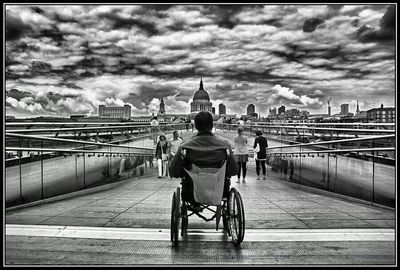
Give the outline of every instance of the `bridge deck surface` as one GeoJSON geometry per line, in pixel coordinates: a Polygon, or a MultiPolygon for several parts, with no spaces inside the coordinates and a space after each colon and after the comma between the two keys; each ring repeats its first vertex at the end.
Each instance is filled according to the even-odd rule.
{"type": "MultiPolygon", "coordinates": [[[[270,178],[256,181],[254,173],[250,172],[246,183],[232,183],[240,192],[244,200],[246,223],[246,232],[244,240],[240,248],[234,248],[229,238],[221,231],[215,231],[215,222],[205,222],[196,217],[189,217],[189,236],[180,239],[179,248],[173,248],[169,239],[170,211],[173,190],[179,185],[179,179],[149,177],[127,181],[113,189],[14,211],[6,213],[6,264],[250,264],[254,265],[269,264],[342,264],[350,265],[359,264],[395,264],[394,211],[379,208],[298,189],[294,186],[282,181],[270,178]],[[25,227],[17,224],[30,224],[25,227]]],[[[250,165],[249,171],[255,171],[250,165]]]]}
{"type": "Polygon", "coordinates": [[[6,264],[253,264],[346,264],[350,265],[375,264],[395,264],[395,211],[376,207],[298,188],[293,184],[269,177],[265,180],[256,180],[254,164],[249,161],[247,183],[236,183],[233,177],[231,186],[237,187],[243,198],[246,222],[246,232],[244,240],[240,248],[234,248],[229,238],[221,231],[215,231],[215,222],[206,222],[196,217],[190,217],[188,236],[181,238],[179,248],[173,248],[169,240],[170,213],[172,193],[179,184],[179,180],[166,178],[158,179],[155,174],[139,179],[131,179],[112,189],[12,211],[6,212],[6,264]]]}

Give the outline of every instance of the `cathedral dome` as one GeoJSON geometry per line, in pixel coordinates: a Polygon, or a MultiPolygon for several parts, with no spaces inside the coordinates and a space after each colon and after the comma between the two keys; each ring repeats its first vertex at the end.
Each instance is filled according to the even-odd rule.
{"type": "Polygon", "coordinates": [[[200,84],[199,90],[196,91],[194,95],[193,100],[205,100],[210,101],[210,98],[208,92],[203,89],[203,83],[201,79],[200,84]]]}
{"type": "Polygon", "coordinates": [[[200,89],[196,91],[194,95],[193,100],[207,100],[209,101],[210,99],[209,94],[204,90],[200,89]]]}

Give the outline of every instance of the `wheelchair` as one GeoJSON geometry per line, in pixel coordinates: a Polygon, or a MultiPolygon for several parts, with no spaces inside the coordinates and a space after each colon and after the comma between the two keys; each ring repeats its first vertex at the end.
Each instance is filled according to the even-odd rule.
{"type": "MultiPolygon", "coordinates": [[[[215,196],[211,205],[208,200],[203,201],[195,198],[195,201],[200,205],[194,206],[189,202],[183,199],[181,195],[181,188],[177,187],[172,196],[170,235],[170,239],[174,246],[179,246],[179,229],[181,236],[186,236],[189,223],[189,217],[195,215],[207,222],[215,220],[216,222],[216,230],[218,231],[219,224],[222,216],[223,229],[232,239],[235,246],[239,246],[244,239],[245,229],[245,218],[243,201],[239,192],[236,188],[232,187],[229,191],[228,196],[224,196],[222,191],[219,196],[215,196]],[[213,214],[211,218],[207,218],[200,213],[206,209],[213,214]]],[[[223,172],[223,180],[222,185],[224,190],[225,178],[225,172],[223,172]]],[[[197,188],[196,192],[202,192],[204,188],[197,188]]],[[[221,169],[225,170],[225,165],[221,169]]]]}

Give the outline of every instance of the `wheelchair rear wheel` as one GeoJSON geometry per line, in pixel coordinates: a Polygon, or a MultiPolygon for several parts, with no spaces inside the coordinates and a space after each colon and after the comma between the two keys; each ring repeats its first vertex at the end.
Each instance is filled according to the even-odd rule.
{"type": "Polygon", "coordinates": [[[243,202],[240,194],[235,188],[231,188],[229,195],[228,204],[228,221],[229,231],[235,246],[239,246],[243,240],[245,231],[245,219],[243,202]]]}
{"type": "Polygon", "coordinates": [[[175,192],[174,192],[172,200],[171,215],[171,226],[170,231],[171,243],[172,241],[176,247],[178,244],[178,235],[179,227],[181,202],[180,201],[180,190],[179,186],[175,192]]]}

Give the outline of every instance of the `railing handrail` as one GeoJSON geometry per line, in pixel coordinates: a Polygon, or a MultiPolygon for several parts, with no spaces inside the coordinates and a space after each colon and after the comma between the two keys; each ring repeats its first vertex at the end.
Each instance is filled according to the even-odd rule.
{"type": "Polygon", "coordinates": [[[38,148],[18,147],[6,147],[5,151],[19,151],[40,152],[61,152],[82,153],[97,153],[112,154],[133,155],[137,155],[154,156],[154,153],[137,153],[131,152],[111,151],[90,150],[87,150],[66,149],[59,148],[61,149],[51,148],[38,148]]]}
{"type": "Polygon", "coordinates": [[[350,142],[365,141],[372,140],[385,139],[395,137],[394,133],[393,135],[387,135],[375,136],[359,138],[349,139],[336,140],[319,142],[307,143],[296,144],[292,145],[278,146],[272,147],[268,147],[268,149],[291,148],[292,147],[301,147],[306,146],[304,147],[318,145],[330,144],[343,143],[350,142]]]}
{"type": "MultiPolygon", "coordinates": [[[[339,131],[356,132],[375,133],[395,133],[395,130],[377,129],[358,129],[338,128],[326,128],[318,127],[290,126],[285,126],[279,125],[281,126],[273,125],[244,125],[244,128],[283,128],[290,129],[311,130],[319,130],[334,131],[338,132],[339,131]]],[[[239,124],[233,124],[217,123],[220,125],[224,125],[239,126],[239,124]]]]}
{"type": "MultiPolygon", "coordinates": [[[[137,124],[146,125],[150,125],[150,121],[145,121],[147,122],[6,122],[5,125],[8,126],[26,126],[41,125],[45,126],[50,125],[132,125],[137,124]]],[[[171,122],[168,121],[164,122],[160,121],[159,124],[162,125],[170,124],[171,122]]]]}
{"type": "Polygon", "coordinates": [[[269,125],[275,125],[279,124],[279,125],[283,124],[288,125],[330,125],[347,125],[352,126],[350,125],[357,126],[395,126],[395,123],[357,123],[359,122],[351,123],[325,123],[327,122],[321,123],[310,123],[306,122],[294,123],[276,122],[277,123],[267,122],[252,122],[256,124],[269,125]]]}
{"type": "Polygon", "coordinates": [[[344,149],[328,150],[314,151],[316,150],[308,151],[301,151],[283,152],[279,152],[267,153],[267,155],[278,155],[296,154],[308,154],[335,153],[357,152],[364,152],[383,151],[395,151],[395,148],[393,147],[389,147],[387,148],[372,148],[348,149],[344,149]]]}
{"type": "Polygon", "coordinates": [[[50,137],[46,137],[34,135],[26,135],[10,133],[5,133],[6,137],[8,136],[10,137],[25,138],[36,139],[53,141],[66,142],[77,143],[87,145],[97,145],[117,147],[134,149],[153,150],[153,148],[144,147],[128,146],[122,145],[118,145],[107,143],[92,142],[75,140],[69,139],[56,138],[50,137]]]}
{"type": "MultiPolygon", "coordinates": [[[[147,128],[152,127],[149,125],[130,125],[125,126],[118,126],[98,127],[87,127],[69,128],[65,128],[45,129],[27,129],[11,130],[7,130],[5,131],[10,131],[14,133],[22,133],[43,132],[53,132],[74,131],[84,131],[99,130],[120,129],[130,129],[147,128]]],[[[170,127],[174,126],[183,125],[183,123],[178,123],[180,124],[172,124],[164,125],[161,127],[170,127]]]]}
{"type": "MultiPolygon", "coordinates": [[[[347,139],[328,141],[309,143],[303,143],[290,145],[278,146],[270,147],[266,148],[269,150],[276,149],[290,148],[297,147],[306,147],[318,145],[331,144],[349,142],[364,141],[381,139],[385,139],[395,137],[395,135],[383,135],[379,136],[373,136],[361,138],[347,139]]],[[[329,148],[323,147],[326,149],[331,149],[329,148]]],[[[367,148],[370,149],[372,148],[367,148]]]]}

